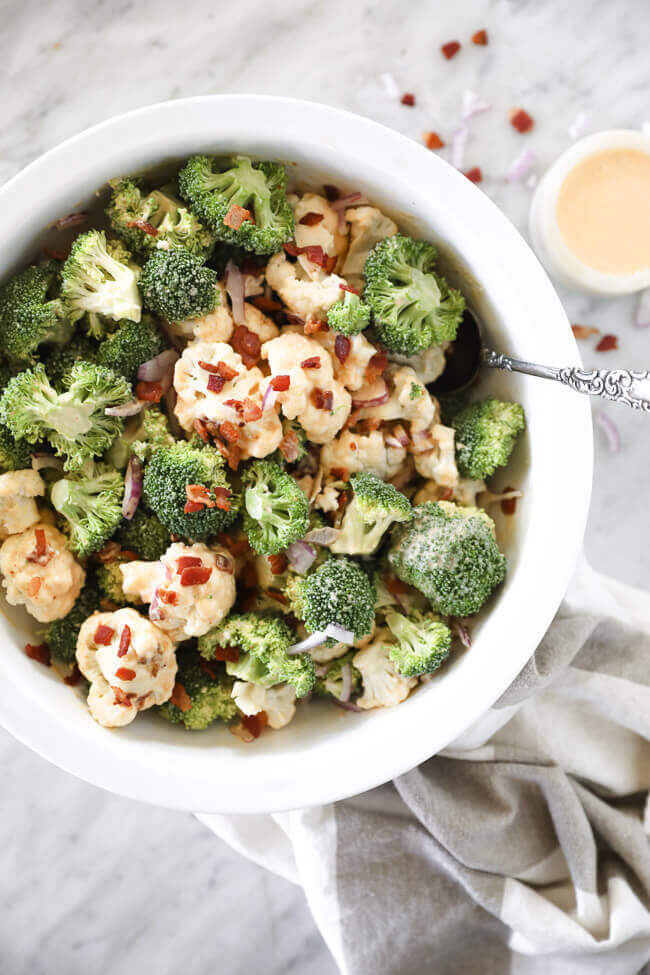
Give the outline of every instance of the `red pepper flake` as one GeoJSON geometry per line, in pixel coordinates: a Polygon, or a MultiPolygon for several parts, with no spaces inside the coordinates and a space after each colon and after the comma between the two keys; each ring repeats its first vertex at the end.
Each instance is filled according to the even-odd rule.
{"type": "Polygon", "coordinates": [[[480,29],[473,34],[471,39],[472,43],[478,46],[486,46],[488,43],[488,37],[486,29],[480,29]]]}
{"type": "Polygon", "coordinates": [[[209,442],[209,436],[207,427],[205,421],[197,418],[194,421],[193,425],[195,430],[205,444],[209,442]]]}
{"type": "Polygon", "coordinates": [[[283,311],[283,307],[281,303],[271,298],[264,295],[258,295],[250,298],[250,303],[263,312],[279,312],[283,311]]]}
{"type": "Polygon", "coordinates": [[[136,397],[142,401],[158,403],[162,399],[163,393],[162,385],[158,382],[149,382],[139,381],[135,387],[136,397]]]}
{"type": "Polygon", "coordinates": [[[212,573],[212,568],[207,566],[198,566],[186,568],[182,571],[180,581],[183,587],[206,584],[212,573]]]}
{"type": "Polygon", "coordinates": [[[408,93],[403,94],[401,98],[401,104],[406,106],[411,107],[415,106],[416,101],[414,93],[410,93],[406,92],[408,93]]]}
{"type": "Polygon", "coordinates": [[[219,426],[219,433],[227,443],[236,443],[239,438],[239,430],[234,424],[229,421],[224,421],[219,426]]]}
{"type": "Polygon", "coordinates": [[[131,707],[132,703],[128,694],[120,687],[111,685],[111,689],[114,694],[114,704],[126,707],[131,707]]]}
{"type": "Polygon", "coordinates": [[[386,354],[382,352],[377,352],[370,360],[364,374],[365,383],[371,384],[383,375],[388,366],[388,359],[386,354]]]}
{"type": "Polygon", "coordinates": [[[247,367],[251,367],[259,360],[261,348],[261,342],[259,336],[250,330],[244,325],[239,325],[235,331],[231,339],[231,344],[233,348],[241,357],[244,363],[247,367]]]}
{"type": "Polygon", "coordinates": [[[290,375],[279,375],[274,377],[273,377],[270,383],[271,389],[278,392],[282,392],[288,390],[290,387],[290,375]]]}
{"type": "Polygon", "coordinates": [[[268,555],[267,560],[273,575],[282,575],[287,569],[289,564],[287,556],[283,553],[268,555]]]}
{"type": "Polygon", "coordinates": [[[239,229],[244,222],[248,221],[254,224],[255,220],[249,210],[233,203],[223,219],[223,224],[234,230],[239,229]]]}
{"type": "Polygon", "coordinates": [[[320,223],[324,218],[324,214],[312,211],[305,214],[299,221],[300,224],[308,226],[314,226],[320,223]]]}
{"type": "Polygon", "coordinates": [[[115,633],[115,630],[111,627],[104,624],[99,624],[94,635],[94,642],[99,645],[108,645],[110,644],[115,633]]]}
{"type": "MultiPolygon", "coordinates": [[[[513,497],[511,498],[503,499],[500,504],[503,514],[510,516],[515,514],[517,505],[518,497],[513,497]]],[[[503,493],[507,493],[515,490],[513,487],[506,487],[503,493]]]]}
{"type": "Polygon", "coordinates": [[[121,634],[119,648],[117,654],[118,657],[124,657],[128,651],[131,641],[131,631],[129,626],[125,624],[121,634]]]}
{"type": "Polygon", "coordinates": [[[72,687],[77,686],[81,680],[82,675],[80,670],[77,664],[75,663],[72,668],[69,674],[63,679],[65,684],[72,687]]]}
{"type": "Polygon", "coordinates": [[[310,320],[304,323],[304,328],[303,330],[305,335],[308,336],[315,333],[319,331],[328,331],[326,323],[322,322],[318,320],[310,320]]]}
{"type": "Polygon", "coordinates": [[[302,369],[319,369],[321,366],[321,360],[320,356],[311,356],[304,360],[300,364],[302,369]]]}
{"type": "Polygon", "coordinates": [[[177,560],[177,573],[175,574],[181,575],[184,570],[191,567],[199,567],[203,565],[201,558],[193,556],[180,556],[177,560]]]}
{"type": "Polygon", "coordinates": [[[243,402],[242,417],[245,423],[254,422],[260,419],[263,414],[261,406],[249,398],[245,398],[243,402]]]}
{"type": "Polygon", "coordinates": [[[311,400],[316,409],[327,411],[331,411],[333,404],[333,392],[330,390],[323,390],[319,388],[314,388],[311,393],[311,400]]]}
{"type": "Polygon", "coordinates": [[[136,673],[133,669],[125,667],[121,667],[116,670],[115,676],[120,680],[126,681],[126,682],[134,680],[136,676],[136,673]]]}
{"type": "Polygon", "coordinates": [[[167,605],[178,605],[179,594],[173,589],[158,589],[156,595],[161,602],[167,605]]]}
{"type": "Polygon", "coordinates": [[[597,351],[608,351],[618,349],[618,337],[613,334],[605,334],[595,347],[597,351]]]}
{"type": "Polygon", "coordinates": [[[227,557],[220,553],[215,554],[215,564],[218,570],[227,574],[234,574],[234,567],[231,561],[227,557]]]}
{"type": "Polygon", "coordinates": [[[268,722],[268,718],[265,711],[262,711],[254,715],[242,715],[241,722],[248,733],[255,739],[259,737],[264,729],[268,722]]]}
{"type": "Polygon", "coordinates": [[[483,177],[482,171],[480,167],[473,167],[462,174],[473,183],[478,183],[482,181],[483,177]]]}
{"type": "Polygon", "coordinates": [[[436,150],[444,147],[445,143],[441,138],[437,132],[432,131],[423,132],[423,141],[427,148],[431,150],[436,150]]]}
{"type": "Polygon", "coordinates": [[[41,577],[36,576],[31,579],[28,583],[26,587],[26,591],[27,595],[31,598],[35,598],[40,590],[42,582],[41,577]]]}
{"type": "Polygon", "coordinates": [[[191,709],[191,699],[182,683],[176,681],[169,701],[180,710],[185,713],[191,709]]]}
{"type": "Polygon", "coordinates": [[[338,333],[335,340],[334,349],[335,355],[340,362],[343,363],[347,360],[351,350],[351,340],[346,336],[338,333]]]}
{"type": "Polygon", "coordinates": [[[50,654],[50,650],[47,644],[43,643],[38,645],[33,645],[29,643],[25,645],[25,652],[28,657],[46,666],[50,666],[51,661],[50,654]]]}
{"type": "Polygon", "coordinates": [[[157,237],[159,232],[157,228],[147,221],[141,220],[133,220],[135,221],[130,221],[126,224],[127,228],[136,228],[148,235],[152,237],[157,237]]]}
{"type": "Polygon", "coordinates": [[[455,56],[461,48],[460,42],[454,40],[446,43],[441,46],[441,51],[445,58],[449,60],[455,56]]]}
{"type": "Polygon", "coordinates": [[[299,451],[299,440],[295,431],[289,430],[284,436],[280,442],[278,448],[287,463],[291,463],[298,459],[299,451]]]}
{"type": "Polygon", "coordinates": [[[240,654],[239,648],[235,647],[226,647],[216,646],[214,656],[215,660],[226,662],[236,662],[239,660],[240,654]]]}
{"type": "Polygon", "coordinates": [[[359,296],[359,291],[355,288],[349,285],[345,284],[340,284],[339,286],[342,291],[351,293],[359,296]]]}
{"type": "Polygon", "coordinates": [[[525,133],[531,130],[534,125],[534,121],[530,115],[523,109],[519,108],[511,109],[509,116],[510,124],[520,133],[525,133]]]}
{"type": "Polygon", "coordinates": [[[220,510],[226,511],[230,511],[231,506],[230,499],[230,493],[229,489],[222,487],[215,487],[212,491],[214,498],[214,506],[220,510]]]}
{"type": "Polygon", "coordinates": [[[599,329],[594,327],[576,324],[572,324],[571,326],[574,336],[577,340],[581,340],[586,339],[594,335],[599,334],[599,329]]]}

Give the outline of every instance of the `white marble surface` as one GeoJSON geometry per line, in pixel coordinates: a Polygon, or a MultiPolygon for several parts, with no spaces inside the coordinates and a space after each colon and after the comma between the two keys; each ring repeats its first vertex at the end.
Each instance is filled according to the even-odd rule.
{"type": "MultiPolygon", "coordinates": [[[[503,180],[509,161],[525,143],[537,153],[540,171],[571,141],[566,129],[581,110],[589,112],[589,131],[614,126],[638,126],[649,118],[647,50],[650,37],[650,6],[643,0],[468,0],[458,5],[439,0],[371,0],[357,4],[344,0],[240,0],[236,3],[165,0],[132,2],[4,0],[0,52],[3,97],[0,132],[0,179],[4,179],[45,150],[92,123],[146,103],[195,94],[244,91],[290,95],[338,105],[388,124],[417,139],[426,128],[448,137],[458,121],[462,91],[471,86],[494,105],[491,111],[473,121],[466,166],[480,164],[486,176],[482,188],[524,230],[530,190],[503,180]],[[513,105],[523,105],[537,120],[533,133],[521,138],[507,125],[506,114],[513,105]],[[415,92],[418,105],[410,110],[389,99],[378,77],[390,71],[402,90],[415,92]],[[438,45],[455,37],[463,42],[463,51],[450,63],[441,58],[438,45]],[[484,26],[491,36],[488,48],[472,47],[468,37],[484,26]]],[[[336,969],[313,925],[300,891],[239,858],[192,818],[114,798],[63,775],[0,732],[1,821],[0,832],[0,966],[4,975],[95,975],[124,970],[203,975],[216,970],[234,975],[263,968],[267,975],[326,975],[336,969]]],[[[619,408],[597,406],[617,421],[623,449],[611,456],[597,432],[594,495],[586,546],[593,566],[650,589],[647,486],[650,479],[647,419],[619,408]]],[[[603,301],[562,293],[570,319],[619,335],[620,351],[600,355],[584,345],[586,363],[650,366],[650,333],[633,328],[634,299],[603,301]]]]}

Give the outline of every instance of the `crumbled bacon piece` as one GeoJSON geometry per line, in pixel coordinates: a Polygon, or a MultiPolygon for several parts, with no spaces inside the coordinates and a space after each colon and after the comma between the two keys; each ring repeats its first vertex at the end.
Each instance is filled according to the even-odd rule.
{"type": "Polygon", "coordinates": [[[205,444],[209,442],[209,435],[206,422],[198,418],[194,420],[193,425],[195,430],[205,444]]]}
{"type": "Polygon", "coordinates": [[[182,683],[176,680],[170,699],[170,703],[177,707],[184,713],[191,709],[191,699],[182,683]]]}
{"type": "Polygon", "coordinates": [[[308,226],[314,226],[320,223],[324,218],[324,214],[312,211],[305,214],[299,221],[300,224],[308,226]]]}
{"type": "Polygon", "coordinates": [[[215,441],[215,446],[226,460],[230,469],[234,471],[238,469],[239,463],[241,459],[241,450],[236,444],[228,445],[217,439],[215,441]]]}
{"type": "Polygon", "coordinates": [[[127,228],[136,228],[148,235],[152,237],[158,237],[158,232],[157,228],[147,221],[143,220],[133,220],[126,224],[127,228]]]}
{"type": "Polygon", "coordinates": [[[135,392],[138,399],[142,401],[158,403],[162,399],[163,393],[163,389],[161,383],[157,382],[151,382],[139,381],[136,385],[135,392]]]}
{"type": "Polygon", "coordinates": [[[207,487],[201,484],[186,484],[186,497],[188,501],[198,502],[206,507],[211,508],[215,507],[215,502],[211,499],[210,491],[207,487]]]}
{"type": "Polygon", "coordinates": [[[576,339],[581,340],[586,339],[594,335],[599,334],[599,329],[594,327],[576,324],[572,324],[571,328],[576,339]]]}
{"type": "Polygon", "coordinates": [[[250,303],[263,312],[274,312],[283,310],[282,304],[274,299],[264,295],[258,295],[250,298],[250,303]]]}
{"type": "Polygon", "coordinates": [[[456,40],[446,43],[441,46],[441,51],[445,58],[448,60],[452,58],[457,54],[461,47],[461,44],[456,40]]]}
{"type": "Polygon", "coordinates": [[[284,605],[288,604],[288,599],[285,594],[276,590],[272,589],[266,590],[266,595],[270,598],[284,605]]]}
{"type": "MultiPolygon", "coordinates": [[[[517,502],[518,498],[516,497],[509,498],[505,498],[501,500],[500,504],[503,514],[510,516],[516,513],[517,502]]],[[[514,491],[515,489],[511,487],[506,487],[502,493],[508,493],[514,491]]]]}
{"type": "Polygon", "coordinates": [[[347,468],[343,467],[334,467],[330,469],[330,473],[335,480],[345,481],[349,481],[350,474],[347,468]]]}
{"type": "Polygon", "coordinates": [[[263,413],[261,406],[249,398],[245,398],[243,402],[242,417],[245,423],[258,421],[262,417],[263,413]]]}
{"type": "Polygon", "coordinates": [[[183,510],[185,514],[196,513],[205,509],[204,503],[200,501],[187,501],[184,506],[183,510]]]}
{"type": "Polygon", "coordinates": [[[37,645],[28,644],[25,645],[25,652],[28,657],[46,666],[50,666],[51,661],[50,656],[50,650],[47,644],[44,643],[37,645]]]}
{"type": "Polygon", "coordinates": [[[480,29],[473,34],[471,39],[473,44],[480,46],[486,46],[488,43],[488,37],[486,29],[480,29]]]}
{"type": "Polygon", "coordinates": [[[386,354],[382,352],[377,352],[370,360],[366,368],[364,375],[365,382],[368,384],[374,383],[384,373],[388,366],[388,359],[386,354]]]}
{"type": "Polygon", "coordinates": [[[131,681],[135,679],[136,673],[133,669],[125,667],[121,667],[116,670],[115,676],[119,679],[125,681],[131,681]]]}
{"type": "Polygon", "coordinates": [[[290,387],[290,375],[278,375],[273,377],[270,383],[271,388],[275,391],[280,392],[287,391],[290,387]]]}
{"type": "Polygon", "coordinates": [[[259,360],[261,348],[261,342],[259,336],[250,330],[244,325],[239,325],[235,331],[231,339],[231,344],[233,348],[241,357],[244,363],[247,367],[251,367],[259,360]]]}
{"type": "Polygon", "coordinates": [[[406,92],[402,95],[401,100],[401,104],[406,106],[411,107],[415,106],[415,94],[406,92]]]}
{"type": "Polygon", "coordinates": [[[223,219],[223,224],[234,230],[238,230],[244,222],[248,221],[254,224],[255,222],[253,216],[249,210],[233,203],[223,219]]]}
{"type": "Polygon", "coordinates": [[[332,274],[334,270],[336,263],[336,256],[332,255],[333,256],[327,256],[322,266],[326,274],[332,274]]]}
{"type": "Polygon", "coordinates": [[[314,388],[311,393],[311,400],[316,409],[327,411],[331,410],[333,405],[333,392],[330,390],[323,390],[319,388],[314,388]]]}
{"type": "Polygon", "coordinates": [[[282,575],[287,569],[289,564],[287,556],[283,553],[269,555],[266,557],[273,575],[282,575]]]}
{"type": "Polygon", "coordinates": [[[69,674],[63,679],[65,684],[72,687],[76,686],[80,683],[82,675],[77,663],[75,663],[72,668],[69,674]]]}
{"type": "Polygon", "coordinates": [[[296,257],[302,254],[306,256],[309,261],[323,268],[327,273],[331,273],[336,263],[336,257],[326,255],[321,245],[311,245],[299,247],[293,242],[284,245],[284,250],[291,256],[296,257]]]}
{"type": "Polygon", "coordinates": [[[299,440],[295,431],[289,430],[283,437],[278,446],[278,448],[286,462],[291,463],[298,459],[299,451],[299,440]]]}
{"type": "Polygon", "coordinates": [[[173,589],[164,589],[162,588],[157,590],[156,594],[161,603],[168,605],[178,605],[179,594],[173,589]]]}
{"type": "Polygon", "coordinates": [[[408,586],[400,580],[394,576],[388,574],[384,579],[387,588],[391,595],[395,596],[406,594],[408,591],[408,586]]]}
{"type": "Polygon", "coordinates": [[[94,635],[94,642],[99,645],[108,645],[110,644],[115,633],[115,630],[111,627],[104,624],[99,624],[94,635]]]}
{"type": "Polygon", "coordinates": [[[354,294],[359,296],[359,291],[352,286],[345,284],[340,284],[339,286],[340,290],[354,294]]]}
{"type": "Polygon", "coordinates": [[[195,567],[203,565],[201,558],[196,556],[180,556],[177,560],[177,570],[176,574],[181,575],[184,570],[190,567],[195,567]]]}
{"type": "Polygon", "coordinates": [[[423,140],[427,148],[431,150],[436,150],[442,148],[445,144],[437,132],[432,131],[428,131],[423,134],[423,140]]]}
{"type": "Polygon", "coordinates": [[[114,694],[114,704],[126,707],[132,707],[132,702],[128,693],[127,693],[120,687],[111,685],[111,689],[114,694]]]}
{"type": "Polygon", "coordinates": [[[219,426],[219,432],[220,434],[226,442],[232,444],[237,442],[239,438],[239,430],[234,424],[229,421],[224,421],[219,426]]]}
{"type": "Polygon", "coordinates": [[[234,567],[231,561],[227,557],[220,553],[215,554],[215,564],[218,570],[227,574],[234,574],[234,567]]]}
{"type": "Polygon", "coordinates": [[[235,557],[245,554],[250,550],[250,544],[246,535],[244,534],[234,537],[222,532],[217,536],[217,540],[220,545],[225,548],[235,557]]]}
{"type": "Polygon", "coordinates": [[[453,497],[453,490],[449,487],[445,487],[441,493],[439,500],[444,501],[450,501],[453,497]]]}
{"type": "Polygon", "coordinates": [[[259,737],[264,729],[268,722],[268,718],[265,711],[262,711],[254,715],[242,715],[241,722],[248,733],[255,739],[259,737]]]}
{"type": "Polygon", "coordinates": [[[311,356],[304,360],[300,364],[302,369],[319,369],[321,366],[321,360],[320,356],[311,356]]]}
{"type": "Polygon", "coordinates": [[[351,350],[351,340],[346,336],[338,333],[335,340],[334,349],[335,355],[340,362],[343,363],[347,360],[351,350]]]}
{"type": "Polygon", "coordinates": [[[187,568],[182,571],[180,581],[181,585],[185,587],[205,584],[211,576],[212,568],[208,566],[196,566],[187,568]]]}
{"type": "Polygon", "coordinates": [[[212,373],[208,376],[207,389],[216,394],[220,393],[223,389],[226,381],[222,376],[212,373]]]}
{"type": "Polygon", "coordinates": [[[46,535],[44,529],[35,528],[35,547],[27,556],[27,561],[41,565],[46,566],[53,556],[53,552],[48,548],[47,544],[46,535]]]}
{"type": "Polygon", "coordinates": [[[214,504],[219,510],[230,511],[231,504],[230,501],[230,493],[229,489],[222,487],[216,487],[211,490],[214,496],[214,504]]]}
{"type": "Polygon", "coordinates": [[[608,351],[618,349],[618,337],[613,334],[605,334],[597,344],[596,347],[596,351],[608,351]]]}
{"type": "Polygon", "coordinates": [[[125,656],[128,651],[131,641],[131,631],[129,626],[125,625],[122,631],[117,655],[119,657],[125,656]]]}
{"type": "Polygon", "coordinates": [[[238,662],[240,655],[240,650],[236,647],[225,647],[217,646],[215,649],[214,656],[215,660],[227,662],[238,662]]]}
{"type": "Polygon", "coordinates": [[[475,166],[464,172],[463,175],[473,183],[478,183],[482,181],[483,177],[481,167],[475,166]]]}
{"type": "Polygon", "coordinates": [[[225,380],[228,381],[233,379],[239,375],[238,371],[221,359],[213,370],[225,380]]]}
{"type": "Polygon", "coordinates": [[[304,328],[303,330],[305,335],[308,336],[317,332],[321,330],[325,331],[327,330],[323,322],[316,320],[310,320],[304,323],[304,328]]]}
{"type": "MultiPolygon", "coordinates": [[[[229,399],[224,401],[224,405],[235,409],[238,414],[241,414],[243,411],[243,401],[235,399],[229,399]]],[[[217,430],[218,433],[218,427],[217,430]]]]}
{"type": "Polygon", "coordinates": [[[532,118],[524,109],[516,108],[511,111],[509,117],[511,125],[520,133],[525,133],[531,130],[534,126],[534,122],[532,118]]]}

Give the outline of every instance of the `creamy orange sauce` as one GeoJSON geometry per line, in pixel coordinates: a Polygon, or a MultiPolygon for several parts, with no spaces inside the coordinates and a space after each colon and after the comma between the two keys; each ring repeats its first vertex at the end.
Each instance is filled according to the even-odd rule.
{"type": "Polygon", "coordinates": [[[594,154],[576,165],[563,182],[557,201],[556,218],[560,232],[567,246],[581,262],[601,272],[617,274],[630,273],[650,267],[650,156],[634,149],[611,149],[594,154]]]}

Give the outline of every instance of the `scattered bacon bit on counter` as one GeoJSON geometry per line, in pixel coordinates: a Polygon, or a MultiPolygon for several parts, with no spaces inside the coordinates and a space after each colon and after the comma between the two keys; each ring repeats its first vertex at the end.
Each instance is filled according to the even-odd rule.
{"type": "Polygon", "coordinates": [[[269,555],[266,557],[273,575],[281,575],[288,569],[288,558],[284,553],[283,553],[269,555]]]}
{"type": "Polygon", "coordinates": [[[234,230],[239,229],[244,222],[248,221],[254,224],[255,222],[253,216],[249,210],[233,203],[223,219],[223,224],[234,230]]]}
{"type": "Polygon", "coordinates": [[[404,93],[401,98],[401,104],[411,107],[415,106],[416,101],[414,93],[404,93]]]}
{"type": "Polygon", "coordinates": [[[121,667],[116,670],[115,676],[119,679],[125,681],[131,681],[135,679],[136,673],[133,669],[125,667],[121,667]]]}
{"type": "Polygon", "coordinates": [[[132,703],[129,696],[122,688],[115,686],[111,685],[111,690],[113,691],[115,699],[114,703],[123,706],[127,707],[131,707],[132,703]]]}
{"type": "Polygon", "coordinates": [[[141,381],[136,384],[135,392],[138,399],[147,402],[159,403],[162,398],[163,394],[163,389],[161,383],[157,382],[149,382],[141,381]]]}
{"type": "Polygon", "coordinates": [[[337,358],[342,364],[346,361],[350,353],[351,347],[351,340],[346,336],[338,333],[335,340],[334,351],[337,358]]]}
{"type": "Polygon", "coordinates": [[[54,226],[59,231],[85,224],[88,219],[88,213],[84,212],[76,212],[63,217],[55,221],[54,226]]]}
{"type": "Polygon", "coordinates": [[[370,360],[364,374],[364,378],[367,384],[371,384],[382,375],[388,366],[388,359],[386,354],[382,352],[377,352],[370,360]]]}
{"type": "Polygon", "coordinates": [[[618,337],[613,334],[605,334],[595,347],[597,351],[608,351],[618,349],[618,337]]]}
{"type": "Polygon", "coordinates": [[[246,535],[242,534],[236,537],[227,534],[224,531],[217,536],[217,540],[220,545],[228,550],[235,557],[245,554],[250,550],[250,544],[246,535]]]}
{"type": "Polygon", "coordinates": [[[270,383],[270,387],[275,391],[280,392],[287,391],[290,387],[290,375],[278,375],[273,377],[270,383]]]}
{"type": "Polygon", "coordinates": [[[524,109],[516,108],[510,111],[509,119],[512,126],[520,133],[525,133],[531,130],[534,125],[534,120],[524,109]]]}
{"type": "Polygon", "coordinates": [[[264,295],[258,295],[250,298],[250,303],[263,312],[270,312],[283,311],[283,307],[281,303],[271,298],[264,295]]]}
{"type": "MultiPolygon", "coordinates": [[[[503,499],[500,503],[503,514],[508,515],[514,515],[516,511],[518,497],[512,497],[503,499]]],[[[507,493],[516,490],[511,487],[505,487],[503,493],[507,493]]]]}
{"type": "Polygon", "coordinates": [[[63,679],[65,684],[72,687],[76,686],[80,683],[82,675],[80,670],[77,664],[75,663],[72,668],[69,674],[63,679]]]}
{"type": "Polygon", "coordinates": [[[236,662],[239,660],[240,654],[239,648],[226,646],[226,647],[217,646],[215,649],[215,660],[227,662],[236,662]]]}
{"type": "Polygon", "coordinates": [[[115,630],[111,627],[104,624],[99,624],[94,635],[94,642],[99,645],[108,645],[110,644],[115,633],[115,630]]]}
{"type": "Polygon", "coordinates": [[[480,29],[473,34],[471,39],[473,44],[480,46],[486,46],[488,43],[488,37],[486,29],[480,29]]]}
{"type": "Polygon", "coordinates": [[[169,701],[183,712],[188,712],[191,708],[191,699],[182,683],[176,681],[169,701]]]}
{"type": "Polygon", "coordinates": [[[212,568],[208,566],[196,566],[183,569],[181,575],[180,582],[182,586],[186,587],[205,584],[211,576],[212,568]]]}
{"type": "Polygon", "coordinates": [[[454,57],[458,52],[461,48],[460,42],[454,40],[446,43],[441,46],[441,51],[445,58],[448,60],[454,57]]]}
{"type": "Polygon", "coordinates": [[[424,143],[428,149],[433,150],[439,149],[444,147],[445,143],[441,138],[437,132],[432,131],[428,131],[422,134],[424,143]]]}
{"type": "Polygon", "coordinates": [[[328,411],[332,409],[333,403],[333,392],[330,390],[324,390],[317,388],[312,390],[311,395],[311,399],[314,406],[318,409],[328,411]]]}
{"type": "Polygon", "coordinates": [[[248,398],[245,398],[243,402],[242,411],[242,417],[245,423],[258,421],[262,417],[263,413],[261,406],[248,398]]]}
{"type": "Polygon", "coordinates": [[[50,654],[50,650],[47,644],[43,643],[38,645],[33,645],[29,643],[25,645],[25,652],[28,657],[46,666],[50,666],[51,661],[50,654]]]}
{"type": "Polygon", "coordinates": [[[343,467],[334,467],[330,469],[330,473],[335,480],[345,481],[349,481],[350,474],[347,468],[343,467]]]}
{"type": "Polygon", "coordinates": [[[177,570],[176,574],[181,575],[184,570],[190,567],[201,567],[203,564],[201,558],[194,556],[180,556],[177,560],[177,570]]]}
{"type": "Polygon", "coordinates": [[[308,320],[304,325],[304,334],[307,336],[315,333],[321,330],[326,331],[327,329],[322,321],[314,320],[308,320]]]}
{"type": "Polygon", "coordinates": [[[254,715],[242,715],[241,722],[244,727],[254,739],[258,738],[269,721],[265,711],[262,711],[254,715]]]}
{"type": "Polygon", "coordinates": [[[299,440],[295,431],[289,430],[284,436],[280,442],[278,448],[287,463],[291,463],[298,459],[299,451],[299,440]]]}
{"type": "Polygon", "coordinates": [[[349,285],[345,284],[340,284],[339,286],[342,291],[351,293],[359,296],[359,291],[355,288],[349,285]]]}
{"type": "Polygon", "coordinates": [[[250,330],[244,325],[239,325],[232,336],[231,343],[232,347],[241,357],[244,363],[247,367],[251,367],[259,360],[261,348],[261,342],[259,336],[250,330]]]}
{"type": "Polygon", "coordinates": [[[161,589],[163,588],[157,590],[156,595],[161,602],[167,605],[177,605],[179,596],[175,590],[169,589],[161,589]]]}
{"type": "Polygon", "coordinates": [[[218,570],[227,574],[234,574],[234,566],[228,558],[220,553],[215,554],[215,564],[218,570]]]}
{"type": "Polygon", "coordinates": [[[213,503],[219,510],[230,511],[231,504],[230,503],[230,493],[229,489],[222,487],[215,487],[212,491],[215,499],[213,503]]]}
{"type": "Polygon", "coordinates": [[[312,211],[305,214],[299,221],[300,224],[308,226],[314,226],[320,223],[324,218],[324,214],[317,212],[312,211]]]}
{"type": "Polygon", "coordinates": [[[571,327],[575,338],[579,340],[586,339],[594,335],[599,334],[600,330],[594,327],[576,324],[572,324],[571,327]]]}
{"type": "Polygon", "coordinates": [[[45,246],[43,248],[43,252],[46,257],[54,260],[63,261],[65,260],[66,255],[49,247],[45,246]]]}
{"type": "Polygon", "coordinates": [[[43,565],[48,565],[53,553],[48,549],[46,537],[44,529],[35,528],[35,547],[27,556],[27,561],[43,565]]]}
{"type": "Polygon", "coordinates": [[[152,237],[158,237],[158,232],[157,228],[147,221],[143,220],[133,220],[126,224],[127,228],[136,228],[148,235],[152,237]]]}
{"type": "Polygon", "coordinates": [[[209,439],[209,435],[205,421],[197,418],[194,421],[193,425],[195,430],[200,437],[204,443],[208,443],[209,439]]]}
{"type": "Polygon", "coordinates": [[[219,433],[227,443],[236,443],[239,438],[239,432],[238,428],[234,426],[234,424],[229,421],[224,421],[219,426],[219,433]]]}
{"type": "Polygon", "coordinates": [[[321,360],[320,356],[311,356],[304,360],[300,364],[302,369],[319,369],[321,366],[321,360]]]}
{"type": "Polygon", "coordinates": [[[472,168],[464,172],[463,175],[472,182],[477,183],[481,182],[483,178],[482,171],[480,167],[472,167],[472,168]]]}

